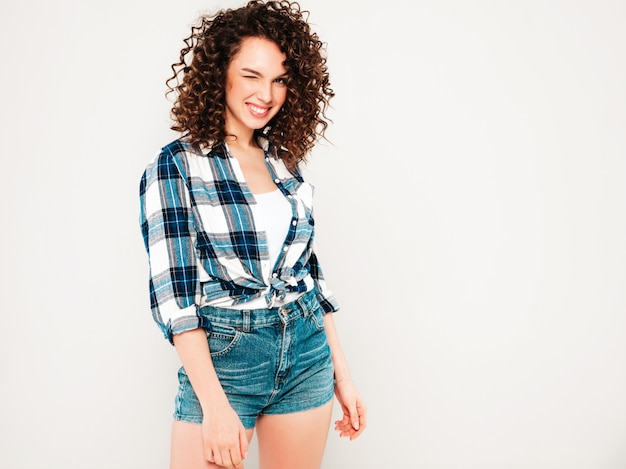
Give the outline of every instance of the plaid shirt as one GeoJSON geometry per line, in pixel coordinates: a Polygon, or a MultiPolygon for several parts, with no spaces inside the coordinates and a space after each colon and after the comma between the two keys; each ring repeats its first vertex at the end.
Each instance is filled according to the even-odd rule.
{"type": "Polygon", "coordinates": [[[304,181],[300,173],[292,174],[280,159],[273,157],[275,151],[271,143],[265,142],[266,165],[275,183],[292,205],[292,221],[281,252],[274,266],[270,265],[266,234],[255,222],[258,209],[253,195],[248,188],[238,162],[229,154],[225,143],[203,154],[182,140],[176,140],[162,149],[149,164],[142,176],[140,186],[140,221],[144,242],[148,253],[150,270],[150,301],[153,317],[170,342],[174,334],[201,327],[209,328],[210,324],[199,313],[199,307],[206,305],[228,307],[265,295],[268,306],[277,298],[282,299],[286,292],[306,292],[315,288],[324,313],[338,311],[338,306],[331,292],[327,290],[313,247],[314,223],[312,205],[313,187],[304,181]]]}

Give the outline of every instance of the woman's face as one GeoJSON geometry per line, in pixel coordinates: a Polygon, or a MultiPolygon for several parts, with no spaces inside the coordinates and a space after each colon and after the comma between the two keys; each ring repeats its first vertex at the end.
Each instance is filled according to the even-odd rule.
{"type": "Polygon", "coordinates": [[[286,79],[288,74],[284,64],[286,57],[274,42],[258,37],[248,37],[243,40],[238,54],[234,56],[227,70],[225,94],[226,100],[226,107],[225,120],[227,133],[243,137],[257,129],[263,128],[279,111],[285,101],[287,93],[286,79]]]}

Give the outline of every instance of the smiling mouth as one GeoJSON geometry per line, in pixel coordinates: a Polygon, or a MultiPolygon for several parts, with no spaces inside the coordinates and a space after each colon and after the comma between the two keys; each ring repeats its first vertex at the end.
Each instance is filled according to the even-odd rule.
{"type": "Polygon", "coordinates": [[[247,106],[253,116],[258,118],[262,118],[267,116],[270,110],[270,108],[265,107],[261,107],[248,103],[247,106]]]}

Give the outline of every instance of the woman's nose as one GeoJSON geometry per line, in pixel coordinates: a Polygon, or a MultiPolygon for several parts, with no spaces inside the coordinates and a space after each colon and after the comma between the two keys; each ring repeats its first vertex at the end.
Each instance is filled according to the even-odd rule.
{"type": "Polygon", "coordinates": [[[259,86],[257,93],[257,97],[264,102],[268,103],[272,101],[272,83],[270,82],[260,81],[259,86]]]}

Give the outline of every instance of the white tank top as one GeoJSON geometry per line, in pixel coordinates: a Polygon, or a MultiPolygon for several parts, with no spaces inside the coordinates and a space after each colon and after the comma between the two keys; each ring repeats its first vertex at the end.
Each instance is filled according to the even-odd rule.
{"type": "Polygon", "coordinates": [[[258,213],[260,214],[261,222],[265,229],[267,239],[270,265],[274,266],[281,250],[289,229],[292,217],[292,211],[290,203],[278,189],[271,192],[259,194],[253,194],[257,202],[258,213]]]}
{"type": "MultiPolygon", "coordinates": [[[[272,192],[257,194],[253,194],[257,204],[257,211],[259,218],[256,222],[264,227],[266,235],[268,247],[270,266],[274,266],[281,251],[291,223],[292,215],[292,210],[291,205],[278,188],[272,192]]],[[[265,295],[269,289],[269,288],[263,292],[263,296],[254,299],[250,301],[232,306],[235,309],[248,309],[267,308],[267,304],[265,299],[265,295]]],[[[293,301],[302,294],[292,292],[286,294],[285,298],[282,302],[277,300],[274,306],[278,306],[293,301]]],[[[270,279],[266,279],[268,286],[270,279]]]]}

